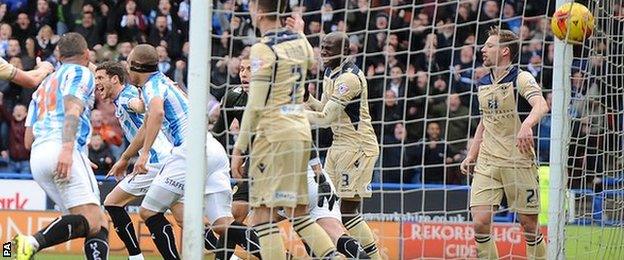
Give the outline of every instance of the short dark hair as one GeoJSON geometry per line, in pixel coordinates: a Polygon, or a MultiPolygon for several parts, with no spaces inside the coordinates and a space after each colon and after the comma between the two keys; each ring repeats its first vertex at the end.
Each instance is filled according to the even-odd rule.
{"type": "Polygon", "coordinates": [[[520,46],[519,41],[519,37],[513,32],[509,30],[501,29],[497,27],[491,27],[488,32],[488,36],[499,36],[499,42],[500,46],[504,47],[508,47],[510,50],[510,58],[513,62],[519,52],[520,46]]]}
{"type": "Polygon", "coordinates": [[[117,76],[120,82],[123,84],[126,82],[127,78],[127,72],[124,66],[119,62],[112,61],[108,61],[98,65],[95,71],[104,70],[107,75],[111,77],[113,76],[117,76]]]}
{"type": "Polygon", "coordinates": [[[259,9],[263,11],[268,19],[274,20],[278,19],[281,14],[284,14],[287,8],[287,1],[285,0],[253,0],[251,1],[255,1],[259,9]]]}
{"type": "Polygon", "coordinates": [[[74,32],[70,32],[63,35],[58,42],[57,45],[61,57],[66,58],[77,56],[83,54],[85,50],[88,50],[88,46],[86,41],[84,37],[79,34],[74,32]]]}

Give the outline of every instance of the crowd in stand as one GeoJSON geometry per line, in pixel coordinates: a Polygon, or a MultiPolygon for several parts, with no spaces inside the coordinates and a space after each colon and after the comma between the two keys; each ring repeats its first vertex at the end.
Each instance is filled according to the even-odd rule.
{"type": "MultiPolygon", "coordinates": [[[[550,105],[554,51],[547,14],[553,11],[554,1],[473,0],[457,1],[411,0],[286,0],[292,12],[301,12],[306,23],[305,32],[318,55],[320,38],[331,31],[345,31],[349,36],[351,56],[367,76],[370,112],[381,149],[375,180],[386,182],[467,184],[467,178],[459,175],[458,166],[465,156],[467,146],[478,122],[478,106],[476,102],[476,81],[488,72],[481,64],[480,46],[485,42],[487,30],[494,25],[517,32],[522,41],[520,54],[516,61],[521,68],[532,73],[543,88],[550,105]]],[[[12,0],[0,5],[0,55],[15,66],[27,70],[33,68],[36,56],[58,65],[58,57],[53,48],[60,35],[69,31],[79,32],[87,39],[94,63],[110,60],[124,61],[135,44],[148,43],[158,47],[159,69],[185,89],[188,52],[190,0],[153,0],[149,1],[119,0],[94,1],[86,0],[12,0]]],[[[241,84],[238,74],[240,61],[248,57],[249,46],[259,40],[249,18],[248,0],[216,0],[214,5],[211,71],[211,99],[207,110],[215,109],[227,89],[241,84]]],[[[2,158],[8,172],[27,172],[28,153],[23,147],[24,115],[33,90],[27,90],[6,82],[0,82],[0,92],[5,93],[2,111],[2,158]]],[[[94,133],[90,146],[90,159],[99,166],[98,174],[105,173],[127,144],[117,123],[111,101],[101,100],[97,94],[96,109],[91,113],[94,133]]],[[[550,116],[547,116],[535,131],[539,162],[547,162],[549,157],[550,116]]],[[[318,61],[308,74],[305,85],[313,95],[319,96],[322,90],[323,69],[318,61]]],[[[314,137],[321,150],[331,144],[331,131],[327,129],[315,130],[314,137]]],[[[581,79],[572,91],[580,100],[592,89],[581,79]]],[[[520,102],[518,110],[525,113],[531,109],[528,104],[520,102]]],[[[235,129],[226,133],[217,133],[234,137],[235,129]]],[[[590,112],[577,110],[579,118],[590,112]]],[[[600,66],[600,62],[591,61],[588,66],[600,66]]],[[[591,129],[579,128],[588,133],[591,129]]]]}

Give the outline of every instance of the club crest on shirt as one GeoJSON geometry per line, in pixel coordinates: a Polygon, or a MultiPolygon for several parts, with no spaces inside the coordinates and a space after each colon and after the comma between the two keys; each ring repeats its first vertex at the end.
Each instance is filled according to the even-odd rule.
{"type": "Polygon", "coordinates": [[[250,62],[250,69],[251,73],[255,73],[256,72],[261,68],[262,64],[263,63],[261,59],[257,58],[252,58],[250,62]]]}
{"type": "Polygon", "coordinates": [[[488,100],[488,108],[493,109],[498,109],[499,105],[499,103],[497,99],[493,98],[489,99],[488,100]]]}
{"type": "Polygon", "coordinates": [[[345,84],[347,83],[340,83],[338,87],[338,91],[340,95],[344,95],[349,89],[347,85],[345,84]]]}

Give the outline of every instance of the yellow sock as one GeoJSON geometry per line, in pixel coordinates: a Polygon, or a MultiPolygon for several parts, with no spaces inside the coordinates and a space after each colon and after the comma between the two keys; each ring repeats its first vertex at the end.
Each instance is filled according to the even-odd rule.
{"type": "Polygon", "coordinates": [[[273,223],[266,223],[253,226],[257,233],[260,245],[260,253],[263,259],[267,259],[286,260],[286,250],[281,236],[277,225],[273,223]]]}
{"type": "Polygon", "coordinates": [[[299,235],[310,247],[315,256],[324,259],[328,257],[332,257],[336,253],[336,248],[331,239],[327,234],[316,222],[306,215],[306,216],[296,218],[293,222],[293,228],[299,235]]]}
{"type": "Polygon", "coordinates": [[[477,246],[477,251],[478,259],[499,259],[495,241],[494,240],[490,235],[475,235],[475,239],[477,246]]]}
{"type": "Polygon", "coordinates": [[[361,215],[359,215],[343,224],[348,231],[350,235],[360,242],[364,250],[368,255],[371,259],[375,260],[382,259],[380,255],[379,251],[376,245],[375,240],[373,233],[367,224],[362,218],[361,215]]]}
{"type": "Polygon", "coordinates": [[[535,240],[531,242],[527,241],[527,246],[526,251],[527,255],[527,259],[533,260],[534,259],[546,259],[547,255],[546,248],[546,244],[543,238],[543,235],[540,234],[535,240]]]}

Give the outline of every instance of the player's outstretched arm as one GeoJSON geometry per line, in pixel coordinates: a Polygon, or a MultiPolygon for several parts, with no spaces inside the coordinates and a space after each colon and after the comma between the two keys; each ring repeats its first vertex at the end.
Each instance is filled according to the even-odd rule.
{"type": "Polygon", "coordinates": [[[468,153],[466,157],[462,162],[460,166],[460,171],[461,169],[462,174],[466,175],[471,173],[471,168],[476,161],[478,156],[479,151],[483,138],[484,127],[482,121],[479,121],[474,138],[473,139],[468,150],[468,153]]]}
{"type": "Polygon", "coordinates": [[[150,150],[160,130],[164,117],[164,100],[160,97],[153,97],[150,102],[149,111],[146,115],[145,123],[142,127],[144,128],[144,138],[143,144],[141,150],[141,154],[137,160],[135,164],[134,172],[139,174],[143,173],[147,173],[146,165],[148,160],[150,150]]]}
{"type": "Polygon", "coordinates": [[[81,100],[74,96],[70,95],[64,96],[65,120],[62,133],[62,147],[59,156],[56,171],[57,176],[61,179],[68,179],[71,172],[71,168],[73,161],[73,153],[79,122],[79,117],[84,109],[84,105],[81,100]]]}
{"type": "Polygon", "coordinates": [[[50,63],[45,61],[41,61],[40,58],[37,58],[37,68],[33,70],[27,71],[22,71],[21,69],[15,68],[15,74],[11,81],[17,84],[26,88],[36,88],[48,75],[54,71],[54,66],[50,63]]]}
{"type": "Polygon", "coordinates": [[[333,100],[329,100],[325,105],[322,112],[311,111],[309,110],[305,111],[306,116],[310,122],[310,123],[324,127],[329,127],[332,122],[336,121],[339,116],[344,109],[343,105],[333,100]]]}

